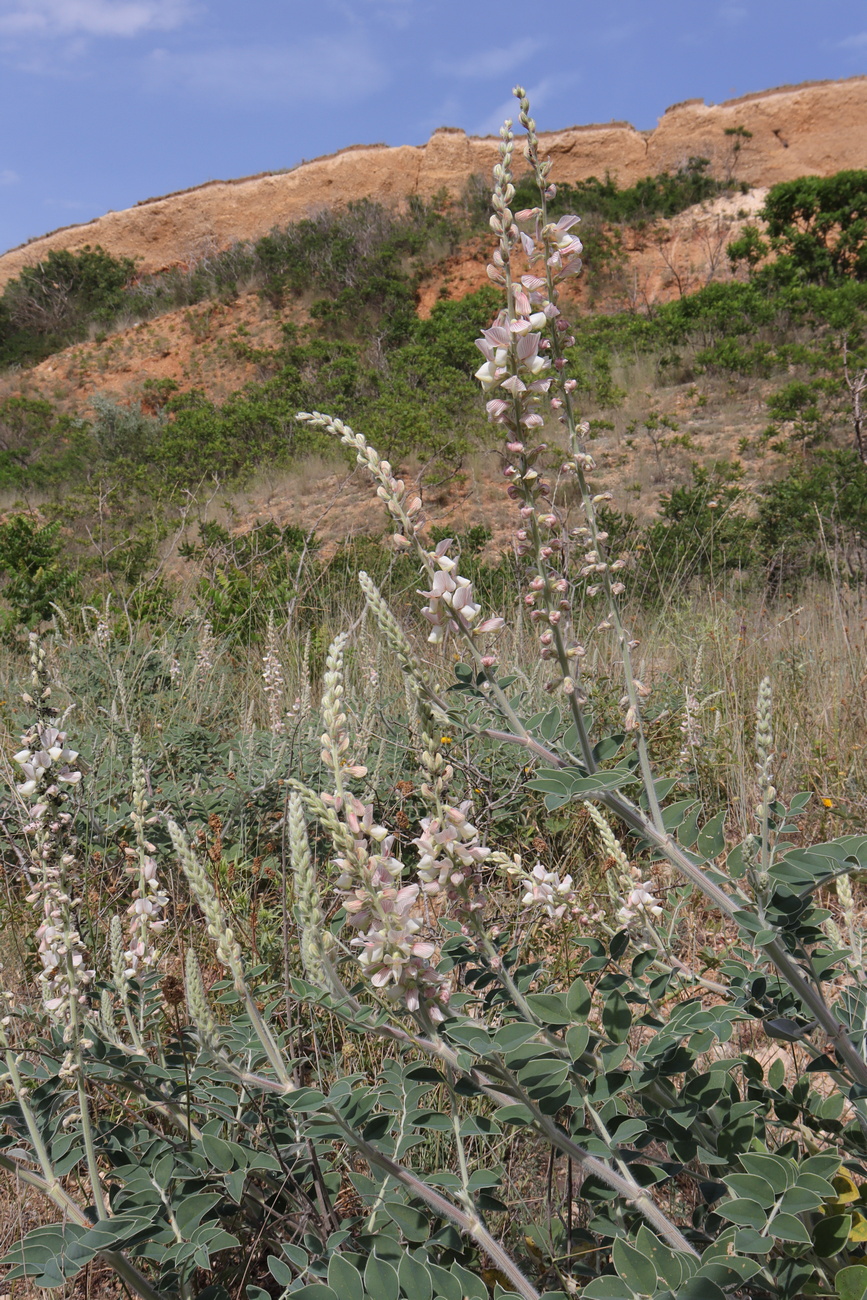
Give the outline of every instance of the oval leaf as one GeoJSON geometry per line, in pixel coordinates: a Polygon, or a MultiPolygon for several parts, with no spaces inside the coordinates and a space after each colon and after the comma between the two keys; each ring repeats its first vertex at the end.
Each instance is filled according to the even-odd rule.
{"type": "Polygon", "coordinates": [[[612,1261],[619,1277],[634,1291],[644,1295],[652,1296],[657,1289],[658,1277],[654,1264],[639,1250],[618,1236],[615,1240],[612,1250],[612,1261]]]}

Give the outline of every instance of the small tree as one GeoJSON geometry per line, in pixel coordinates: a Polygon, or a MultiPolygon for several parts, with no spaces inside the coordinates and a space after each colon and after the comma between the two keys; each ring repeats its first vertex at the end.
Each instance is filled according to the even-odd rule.
{"type": "Polygon", "coordinates": [[[8,634],[20,625],[32,626],[53,616],[53,603],[71,594],[75,587],[75,578],[62,556],[64,541],[59,537],[60,525],[57,521],[42,527],[29,515],[18,515],[0,525],[0,574],[6,580],[1,593],[10,608],[3,619],[4,629],[8,634]]]}
{"type": "Polygon", "coordinates": [[[841,171],[832,177],[806,177],[774,186],[769,192],[761,213],[766,225],[771,247],[779,254],[777,265],[779,272],[787,272],[794,278],[821,284],[846,276],[867,280],[867,171],[841,171]]]}
{"type": "Polygon", "coordinates": [[[733,179],[736,171],[740,155],[746,142],[753,138],[753,133],[740,124],[734,127],[724,128],[724,135],[730,143],[726,165],[726,182],[730,183],[733,179]]]}

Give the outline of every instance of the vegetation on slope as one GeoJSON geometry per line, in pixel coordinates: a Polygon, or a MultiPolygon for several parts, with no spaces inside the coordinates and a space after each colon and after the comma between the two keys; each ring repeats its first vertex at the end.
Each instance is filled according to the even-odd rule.
{"type": "MultiPolygon", "coordinates": [[[[132,266],[95,249],[55,254],[8,285],[0,303],[0,355],[6,363],[32,361],[98,327],[210,298],[229,299],[252,284],[276,311],[304,301],[313,323],[303,329],[289,319],[277,348],[254,350],[237,338],[236,352],[254,362],[261,378],[217,404],[201,388],[182,392],[170,381],[147,381],[147,410],[97,394],[90,419],[63,415],[46,399],[15,395],[0,401],[0,490],[18,497],[39,493],[43,518],[24,517],[14,526],[33,534],[29,557],[18,536],[0,544],[10,628],[73,589],[132,594],[137,611],[159,619],[172,605],[166,584],[146,582],[189,494],[246,481],[262,467],[287,467],[325,449],[321,436],[293,419],[298,408],[339,409],[392,459],[437,463],[440,477],[487,437],[484,413],[471,374],[478,359],[472,341],[497,309],[493,288],[436,305],[428,321],[415,316],[415,295],[421,270],[481,226],[480,192],[471,189],[460,203],[414,204],[403,214],[366,201],[312,218],[184,269],[137,280],[132,266]]],[[[765,234],[750,226],[728,251],[742,278],[709,286],[649,311],[581,315],[568,356],[586,404],[603,415],[623,399],[613,373],[631,358],[652,362],[659,386],[683,378],[763,382],[768,422],[756,448],[783,454],[783,472],[750,494],[736,459],[694,468],[694,478],[664,491],[657,520],[641,524],[627,513],[610,511],[610,530],[628,541],[641,588],[650,598],[672,580],[735,572],[777,586],[830,570],[858,580],[865,570],[862,398],[867,367],[867,286],[864,257],[867,174],[849,172],[822,182],[813,177],[772,188],[763,210],[765,234]]],[[[667,216],[723,189],[699,159],[682,170],[621,190],[609,179],[561,187],[552,201],[553,216],[572,205],[590,214],[589,261],[604,269],[622,224],[667,216]]],[[[648,414],[643,425],[656,451],[680,439],[674,422],[648,414]]],[[[257,589],[280,592],[284,578],[257,573],[257,589]]],[[[191,556],[207,552],[207,530],[188,539],[191,556]]],[[[199,593],[212,614],[215,589],[213,582],[199,593]]],[[[515,206],[532,198],[519,187],[515,206]]],[[[235,555],[224,571],[245,566],[235,555]]]]}

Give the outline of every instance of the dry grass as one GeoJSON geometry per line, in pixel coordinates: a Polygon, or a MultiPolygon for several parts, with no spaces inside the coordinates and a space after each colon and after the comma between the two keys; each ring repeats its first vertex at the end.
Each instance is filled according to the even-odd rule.
{"type": "MultiPolygon", "coordinates": [[[[726,801],[732,840],[746,832],[755,798],[753,741],[755,692],[762,675],[771,675],[775,694],[775,776],[783,799],[804,788],[816,795],[804,827],[807,836],[821,840],[862,828],[867,814],[864,749],[867,719],[862,683],[867,679],[867,596],[860,592],[818,583],[800,593],[771,602],[755,592],[743,592],[734,580],[653,609],[636,606],[627,614],[641,645],[639,675],[654,688],[648,703],[649,731],[660,771],[671,771],[681,749],[684,700],[688,692],[700,703],[694,714],[700,730],[692,759],[695,787],[710,814],[726,801]]],[[[219,658],[207,683],[187,681],[177,710],[203,721],[220,713],[225,727],[236,732],[240,750],[252,724],[268,725],[261,678],[261,649],[219,658]]],[[[383,712],[403,707],[402,677],[367,622],[356,623],[349,696],[354,726],[366,735],[368,752],[375,754],[383,732],[383,712]]],[[[594,710],[602,723],[617,724],[620,668],[613,639],[601,633],[588,636],[588,673],[594,710]]],[[[549,706],[546,665],[539,663],[530,629],[520,627],[504,633],[500,644],[502,669],[519,670],[526,693],[526,712],[549,706]]],[[[7,1249],[25,1230],[54,1220],[54,1210],[7,1178],[0,1180],[0,1248],[7,1249]]],[[[592,863],[588,829],[576,824],[573,835],[560,843],[556,868],[586,874],[588,889],[605,896],[601,865],[592,863]]],[[[507,1154],[511,1191],[531,1205],[546,1194],[542,1167],[530,1170],[531,1150],[517,1147],[507,1154]]],[[[696,907],[683,918],[684,953],[723,942],[717,921],[696,907]]],[[[302,691],[298,633],[292,627],[281,631],[287,705],[302,691]]],[[[66,1293],[77,1300],[108,1300],[118,1292],[107,1273],[84,1274],[66,1293]]],[[[420,619],[412,630],[435,681],[446,686],[455,661],[455,646],[435,651],[419,638],[420,619]]],[[[322,638],[357,620],[358,606],[347,591],[346,603],[336,602],[322,638]]],[[[381,1061],[366,1044],[362,1067],[373,1079],[381,1061]]],[[[19,1300],[35,1300],[36,1292],[17,1282],[7,1292],[19,1300]]],[[[2,664],[3,677],[20,676],[20,665],[2,664]]],[[[148,725],[170,727],[172,716],[148,718],[148,725]]],[[[131,658],[125,672],[128,692],[135,692],[131,658]]],[[[100,699],[100,709],[119,707],[119,699],[100,699]]],[[[768,1061],[780,1049],[762,1048],[768,1061]]]]}

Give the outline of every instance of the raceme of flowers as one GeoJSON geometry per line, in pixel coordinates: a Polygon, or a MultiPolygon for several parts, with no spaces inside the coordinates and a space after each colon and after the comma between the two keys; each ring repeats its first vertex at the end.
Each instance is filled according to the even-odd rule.
{"type": "Polygon", "coordinates": [[[40,978],[45,1009],[70,1032],[73,1022],[73,1004],[85,1002],[85,989],[95,973],[86,967],[86,950],[78,929],[76,911],[82,901],[76,895],[77,844],[73,831],[73,818],[67,806],[69,795],[82,778],[78,752],[67,744],[67,735],[49,719],[57,716],[50,703],[51,688],[48,683],[44,650],[35,635],[30,636],[33,694],[24,695],[24,702],[36,706],[40,719],[21,736],[23,748],[13,756],[24,779],[16,784],[18,794],[29,803],[23,829],[28,841],[33,868],[32,889],[26,900],[37,908],[40,920],[35,936],[42,970],[40,978]]]}
{"type": "Polygon", "coordinates": [[[133,775],[133,799],[131,819],[136,833],[136,848],[126,847],[124,853],[130,863],[127,870],[138,879],[127,914],[131,919],[129,945],[124,955],[127,963],[124,973],[128,979],[156,967],[158,955],[154,940],[165,928],[168,922],[162,917],[170,899],[161,886],[158,877],[155,846],[147,840],[146,831],[148,802],[146,798],[146,774],[140,751],[140,743],[137,735],[134,740],[132,761],[133,775]]]}
{"type": "Polygon", "coordinates": [[[54,726],[40,723],[22,735],[23,748],[14,755],[14,761],[19,765],[24,779],[15,786],[20,796],[27,799],[56,796],[58,784],[73,786],[81,780],[82,772],[74,766],[79,753],[67,746],[67,734],[54,726]]]}
{"type": "Polygon", "coordinates": [[[448,983],[430,963],[435,946],[416,937],[421,929],[421,921],[410,914],[419,897],[419,884],[399,885],[404,865],[392,852],[396,838],[373,820],[373,808],[348,795],[341,800],[344,824],[351,837],[351,849],[337,856],[335,863],[340,873],[337,882],[350,923],[360,931],[349,945],[358,951],[358,959],[373,985],[392,1000],[401,1002],[411,1011],[418,1011],[422,1005],[430,1018],[436,1021],[444,1019],[442,1008],[448,1001],[448,983]]]}
{"type": "Polygon", "coordinates": [[[481,845],[477,828],[467,818],[472,806],[470,801],[464,801],[458,807],[444,806],[439,816],[429,816],[421,819],[422,834],[413,841],[419,852],[418,874],[425,894],[435,895],[443,891],[451,902],[459,904],[459,910],[476,911],[483,907],[483,899],[479,891],[481,882],[479,868],[491,854],[491,850],[481,845]]]}
{"type": "MultiPolygon", "coordinates": [[[[433,572],[430,590],[420,590],[418,594],[424,596],[429,602],[422,612],[423,616],[433,627],[427,641],[433,644],[443,643],[448,631],[459,631],[458,617],[465,629],[472,629],[482,610],[481,605],[475,602],[471,580],[457,574],[457,562],[447,555],[453,539],[443,539],[433,551],[426,554],[433,572]]],[[[493,618],[484,621],[476,630],[480,635],[498,630],[505,624],[503,618],[493,618]]]]}
{"type": "MultiPolygon", "coordinates": [[[[338,419],[314,411],[298,413],[298,419],[338,436],[343,443],[355,450],[358,463],[369,472],[377,484],[377,494],[401,530],[391,536],[398,547],[415,547],[428,575],[430,588],[418,592],[428,601],[422,615],[432,625],[428,640],[432,644],[442,644],[450,631],[460,631],[477,637],[500,631],[505,621],[497,616],[477,623],[482,608],[474,598],[472,582],[457,572],[457,561],[448,555],[453,539],[444,539],[432,550],[426,549],[419,535],[425,521],[420,497],[408,490],[403,480],[395,476],[390,462],[382,458],[363,436],[338,419]]],[[[489,656],[487,667],[496,661],[489,656]]]]}
{"type": "Polygon", "coordinates": [[[509,855],[496,851],[492,856],[492,862],[509,878],[516,881],[522,889],[521,906],[531,911],[535,911],[551,920],[561,920],[567,913],[577,915],[579,911],[578,897],[571,874],[561,877],[556,871],[549,871],[539,860],[530,871],[524,865],[520,854],[509,855]]]}
{"type": "Polygon", "coordinates": [[[267,703],[270,730],[273,735],[280,735],[285,731],[284,706],[285,680],[279,654],[275,621],[273,611],[269,613],[265,643],[265,652],[262,657],[262,681],[267,703]]]}
{"type": "Polygon", "coordinates": [[[627,894],[624,902],[617,912],[617,918],[625,927],[632,927],[637,923],[650,921],[663,915],[663,909],[658,903],[652,891],[654,887],[652,881],[640,881],[627,894]]]}

